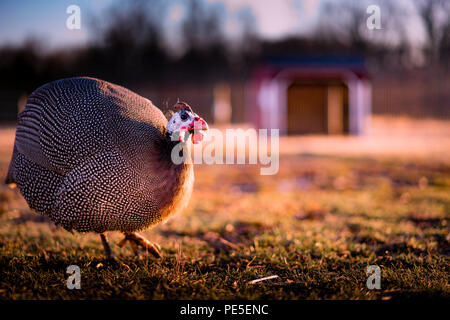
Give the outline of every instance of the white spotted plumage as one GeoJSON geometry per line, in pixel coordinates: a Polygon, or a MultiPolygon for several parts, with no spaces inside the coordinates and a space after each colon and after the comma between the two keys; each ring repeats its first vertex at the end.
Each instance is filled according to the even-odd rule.
{"type": "Polygon", "coordinates": [[[48,215],[54,222],[69,230],[102,232],[116,230],[129,233],[144,229],[179,211],[188,202],[193,184],[193,167],[189,164],[174,165],[170,160],[170,141],[166,135],[167,121],[161,111],[148,100],[122,87],[101,80],[90,78],[71,78],[52,82],[41,87],[31,94],[24,110],[20,115],[16,135],[14,150],[6,182],[15,182],[31,208],[42,214],[48,215]]]}

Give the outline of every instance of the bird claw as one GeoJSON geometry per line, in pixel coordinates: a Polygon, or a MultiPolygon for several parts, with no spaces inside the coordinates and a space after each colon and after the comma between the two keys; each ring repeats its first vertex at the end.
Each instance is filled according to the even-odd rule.
{"type": "Polygon", "coordinates": [[[122,248],[126,243],[128,241],[133,251],[136,256],[140,256],[139,252],[138,247],[145,249],[147,253],[148,252],[152,254],[155,258],[160,258],[161,256],[161,248],[158,244],[150,242],[150,241],[141,236],[137,234],[125,234],[125,238],[121,240],[118,244],[118,246],[122,248]]]}
{"type": "Polygon", "coordinates": [[[105,268],[110,266],[114,268],[123,267],[128,268],[126,269],[131,270],[129,266],[114,257],[107,257],[96,265],[96,268],[99,269],[105,268]]]}

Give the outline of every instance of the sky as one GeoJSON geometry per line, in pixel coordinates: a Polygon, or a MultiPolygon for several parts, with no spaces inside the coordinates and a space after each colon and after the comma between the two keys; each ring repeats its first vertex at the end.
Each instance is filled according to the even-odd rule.
{"type": "MultiPolygon", "coordinates": [[[[0,0],[0,46],[7,45],[17,45],[32,37],[37,38],[43,49],[50,50],[56,48],[71,46],[80,46],[88,43],[92,36],[89,21],[94,17],[107,20],[105,10],[114,4],[116,0],[22,0],[0,0]],[[66,21],[69,15],[65,10],[72,4],[78,5],[81,10],[81,30],[70,30],[66,28],[66,21]]],[[[280,38],[284,36],[305,33],[312,29],[317,21],[318,13],[325,0],[203,0],[206,5],[220,5],[226,12],[226,22],[225,29],[231,37],[240,32],[236,26],[239,14],[244,9],[250,10],[253,14],[256,22],[256,30],[263,38],[270,39],[280,38]]],[[[171,27],[177,20],[181,20],[183,16],[183,0],[166,0],[172,3],[166,27],[168,36],[176,39],[176,28],[171,27]]],[[[415,31],[411,33],[416,37],[419,32],[415,31]]],[[[408,2],[411,0],[402,0],[408,2]]]]}
{"type": "Polygon", "coordinates": [[[114,1],[110,0],[48,0],[0,0],[0,45],[9,44],[16,45],[31,37],[35,37],[44,42],[44,46],[52,48],[67,46],[86,44],[90,37],[88,24],[86,20],[94,14],[100,14],[114,1]],[[81,9],[81,30],[70,30],[66,28],[66,19],[70,16],[66,12],[67,7],[73,4],[78,5],[81,9]]]}

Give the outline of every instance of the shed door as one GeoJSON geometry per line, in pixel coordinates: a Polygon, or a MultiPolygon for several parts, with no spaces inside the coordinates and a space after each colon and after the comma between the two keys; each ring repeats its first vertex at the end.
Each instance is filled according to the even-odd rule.
{"type": "Polygon", "coordinates": [[[287,112],[288,134],[323,133],[327,133],[328,126],[327,119],[327,86],[323,85],[292,84],[288,89],[287,96],[287,104],[288,108],[287,112]]]}

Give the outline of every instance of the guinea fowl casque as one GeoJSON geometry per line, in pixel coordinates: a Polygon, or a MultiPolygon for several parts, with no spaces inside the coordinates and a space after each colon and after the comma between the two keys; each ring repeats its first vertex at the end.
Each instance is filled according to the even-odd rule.
{"type": "MultiPolygon", "coordinates": [[[[25,108],[19,116],[12,158],[5,183],[15,183],[30,207],[39,213],[48,216],[52,221],[70,231],[100,233],[107,259],[115,260],[105,235],[106,231],[120,231],[126,236],[118,245],[122,246],[128,241],[137,255],[139,245],[155,256],[160,257],[160,247],[136,233],[160,222],[182,210],[187,204],[192,192],[194,178],[192,164],[187,161],[177,164],[172,161],[172,150],[179,143],[187,143],[189,135],[194,143],[199,143],[208,127],[205,121],[196,115],[186,103],[178,102],[169,121],[152,102],[123,87],[93,78],[71,78],[51,82],[39,88],[30,95],[25,108]]],[[[183,148],[179,155],[189,157],[187,148],[183,148]]]]}

